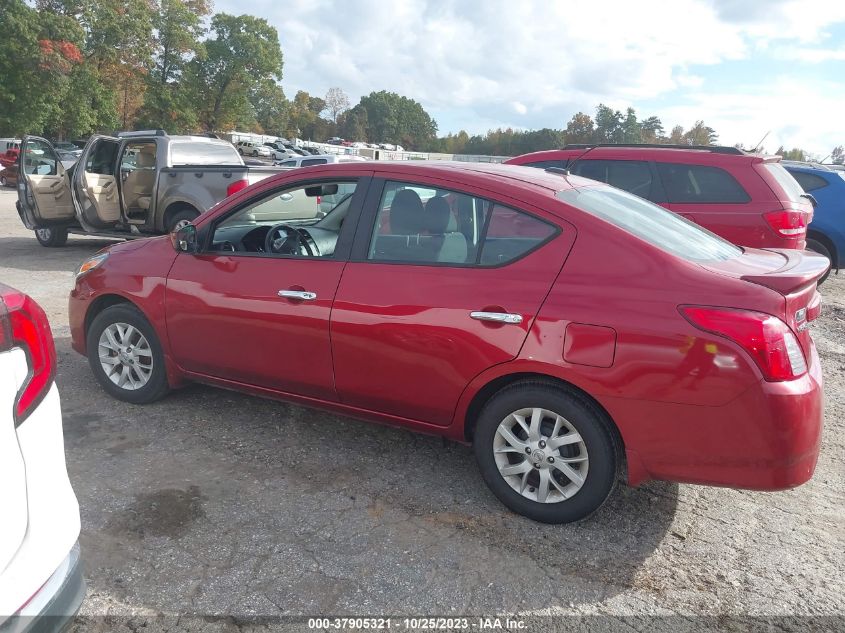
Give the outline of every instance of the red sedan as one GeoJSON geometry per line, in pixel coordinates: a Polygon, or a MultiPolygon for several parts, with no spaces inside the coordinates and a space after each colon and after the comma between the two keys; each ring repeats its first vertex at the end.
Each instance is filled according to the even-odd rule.
{"type": "Polygon", "coordinates": [[[808,252],[741,249],[658,206],[620,190],[562,172],[498,165],[405,162],[338,164],[289,171],[244,189],[171,236],[117,244],[82,263],[69,303],[73,348],[88,357],[93,373],[108,393],[127,402],[148,403],[190,380],[232,388],[472,443],[482,475],[498,498],[514,511],[544,522],[576,521],[597,510],[623,472],[632,486],[651,478],[766,490],[783,489],[807,482],[815,469],[822,427],[822,376],[808,327],[821,310],[816,281],[828,269],[827,259],[808,252]]]}

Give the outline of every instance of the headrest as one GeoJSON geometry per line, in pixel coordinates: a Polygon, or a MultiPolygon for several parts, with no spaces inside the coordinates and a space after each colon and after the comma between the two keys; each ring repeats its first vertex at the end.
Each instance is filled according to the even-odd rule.
{"type": "Polygon", "coordinates": [[[418,194],[410,189],[403,189],[396,193],[391,204],[390,221],[391,233],[398,235],[415,235],[420,233],[423,223],[424,207],[418,194]]]}
{"type": "Polygon", "coordinates": [[[424,224],[427,231],[431,234],[444,234],[453,230],[455,227],[450,227],[450,223],[454,225],[454,220],[449,203],[444,197],[433,197],[427,201],[425,209],[424,224]]]}
{"type": "Polygon", "coordinates": [[[154,167],[156,163],[156,156],[154,147],[148,150],[146,146],[136,155],[136,166],[141,168],[154,167]]]}

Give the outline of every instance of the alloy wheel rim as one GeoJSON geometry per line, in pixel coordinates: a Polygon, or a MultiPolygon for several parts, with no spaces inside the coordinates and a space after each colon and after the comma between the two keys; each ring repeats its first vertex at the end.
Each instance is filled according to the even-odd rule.
{"type": "Polygon", "coordinates": [[[494,459],[500,474],[510,487],[529,500],[545,504],[558,503],[571,498],[583,487],[588,473],[589,459],[585,442],[572,424],[562,416],[550,410],[536,407],[517,410],[505,417],[497,428],[493,442],[494,459]]]}
{"type": "Polygon", "coordinates": [[[174,226],[174,231],[177,231],[183,228],[191,223],[191,221],[186,219],[184,219],[177,222],[174,226]]]}
{"type": "Polygon", "coordinates": [[[104,329],[98,341],[98,355],[102,369],[111,382],[123,389],[133,391],[144,387],[150,380],[154,366],[152,351],[149,343],[145,336],[135,327],[126,323],[113,323],[104,329]]]}
{"type": "Polygon", "coordinates": [[[48,241],[51,237],[51,228],[40,228],[35,230],[39,238],[44,241],[48,241]]]}

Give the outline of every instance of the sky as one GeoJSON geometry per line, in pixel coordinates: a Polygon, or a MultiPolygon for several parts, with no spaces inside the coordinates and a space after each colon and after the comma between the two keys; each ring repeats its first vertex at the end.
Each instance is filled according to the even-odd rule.
{"type": "Polygon", "coordinates": [[[215,11],[263,17],[277,28],[284,57],[283,88],[290,99],[300,89],[320,97],[333,86],[343,88],[354,105],[362,95],[386,89],[419,101],[438,123],[440,135],[464,129],[473,134],[500,127],[561,129],[578,110],[592,114],[600,102],[621,110],[633,106],[639,117],[660,116],[667,133],[676,123],[688,128],[700,119],[717,131],[720,143],[754,146],[767,134],[765,149],[800,147],[823,159],[835,145],[845,144],[845,0],[396,0],[215,0],[215,11]]]}

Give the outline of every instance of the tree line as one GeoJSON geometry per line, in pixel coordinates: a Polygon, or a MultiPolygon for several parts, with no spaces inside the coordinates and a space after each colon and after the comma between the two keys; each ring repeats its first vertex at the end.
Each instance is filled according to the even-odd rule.
{"type": "MultiPolygon", "coordinates": [[[[518,130],[507,128],[471,135],[465,131],[439,136],[437,123],[416,100],[385,90],[371,92],[353,106],[341,87],[333,87],[322,97],[300,90],[289,100],[282,89],[283,54],[276,29],[261,17],[212,13],[210,0],[33,0],[0,0],[0,15],[4,16],[4,32],[0,40],[0,136],[29,133],[64,139],[83,138],[95,132],[109,133],[121,129],[164,129],[171,133],[245,131],[320,141],[336,135],[354,141],[397,144],[412,150],[452,153],[511,155],[559,147],[567,143],[659,143],[706,145],[718,142],[717,132],[699,119],[688,130],[676,125],[667,131],[658,116],[639,118],[633,108],[620,111],[600,103],[593,116],[578,111],[562,129],[518,130]]],[[[808,154],[800,149],[782,150],[778,153],[804,159],[808,154]]],[[[842,161],[842,147],[832,158],[842,161]]]]}

